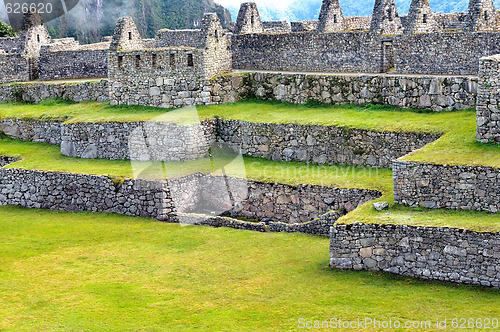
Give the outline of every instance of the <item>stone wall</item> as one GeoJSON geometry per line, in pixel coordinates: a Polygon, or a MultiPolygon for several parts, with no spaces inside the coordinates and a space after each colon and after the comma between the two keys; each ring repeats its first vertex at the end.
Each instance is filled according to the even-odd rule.
{"type": "Polygon", "coordinates": [[[203,35],[200,29],[186,30],[173,30],[163,29],[158,31],[155,40],[154,48],[175,47],[191,47],[195,48],[199,47],[202,43],[202,39],[203,35]]]}
{"type": "Polygon", "coordinates": [[[212,142],[216,139],[227,144],[236,151],[246,155],[274,160],[310,162],[321,164],[339,164],[387,167],[391,166],[391,161],[422,147],[438,139],[440,135],[430,134],[380,132],[324,126],[264,123],[257,123],[222,119],[205,121],[200,125],[192,125],[178,126],[174,124],[158,122],[134,123],[104,123],[100,124],[80,123],[41,122],[5,119],[0,122],[0,130],[12,138],[61,145],[62,154],[82,158],[149,160],[191,160],[205,156],[212,142]]]}
{"type": "Polygon", "coordinates": [[[4,119],[0,121],[0,131],[11,138],[18,140],[35,142],[46,143],[54,145],[61,145],[62,139],[61,140],[62,122],[52,121],[38,121],[20,120],[4,119]]]}
{"type": "MultiPolygon", "coordinates": [[[[230,73],[232,67],[229,35],[224,32],[216,14],[205,14],[203,19],[201,32],[202,44],[195,47],[185,47],[146,49],[135,43],[128,49],[115,48],[113,41],[108,63],[111,105],[121,104],[140,105],[167,108],[196,105],[209,105],[219,102],[220,96],[214,97],[211,91],[212,82],[210,80],[217,76],[230,73]]],[[[116,32],[115,40],[124,40],[116,32]]],[[[129,26],[134,23],[129,21],[129,26]]],[[[120,25],[116,28],[120,30],[120,25]]]]}
{"type": "Polygon", "coordinates": [[[72,211],[107,212],[156,218],[160,220],[165,220],[169,211],[167,203],[167,191],[160,183],[138,180],[127,180],[121,184],[114,183],[109,177],[101,176],[72,174],[12,169],[0,169],[0,205],[17,205],[30,208],[72,211]]]}
{"type": "Polygon", "coordinates": [[[271,21],[267,22],[262,22],[263,27],[265,31],[265,32],[270,33],[278,34],[289,33],[291,32],[291,27],[289,22],[287,21],[271,21]]]}
{"type": "Polygon", "coordinates": [[[83,78],[103,78],[108,76],[108,43],[101,43],[106,48],[68,50],[62,51],[51,51],[42,49],[39,59],[38,66],[38,75],[40,80],[80,79],[83,78]]]}
{"type": "Polygon", "coordinates": [[[77,102],[88,101],[95,101],[104,102],[109,100],[108,80],[95,81],[79,83],[36,83],[8,85],[9,84],[0,85],[0,102],[18,101],[38,103],[44,100],[58,98],[77,102]]]}
{"type": "Polygon", "coordinates": [[[330,265],[335,268],[361,270],[383,271],[413,277],[446,281],[464,284],[473,284],[500,288],[500,238],[498,233],[477,233],[458,229],[440,228],[416,227],[397,225],[376,225],[354,224],[352,225],[339,225],[332,227],[330,251],[330,265]]]}
{"type": "MultiPolygon", "coordinates": [[[[333,210],[338,211],[352,211],[362,204],[380,197],[380,193],[376,191],[357,189],[342,189],[308,185],[293,186],[276,183],[266,183],[234,178],[227,178],[225,182],[222,177],[203,176],[199,177],[197,195],[204,206],[213,206],[212,211],[219,206],[233,206],[224,213],[233,217],[242,217],[255,220],[270,222],[283,222],[289,224],[299,224],[309,222],[333,210]],[[232,204],[228,196],[219,194],[223,192],[227,192],[227,188],[242,188],[246,190],[232,190],[233,199],[238,203],[232,204]]],[[[345,213],[338,212],[336,220],[345,213]]]]}
{"type": "Polygon", "coordinates": [[[498,189],[500,185],[500,169],[485,167],[451,166],[435,165],[401,161],[395,161],[393,165],[394,189],[394,198],[396,203],[414,207],[423,207],[427,208],[486,211],[496,213],[500,211],[500,193],[498,189]]]}
{"type": "Polygon", "coordinates": [[[233,62],[233,69],[256,70],[322,72],[371,72],[376,73],[381,72],[382,47],[378,36],[366,33],[334,33],[322,34],[306,32],[275,35],[276,34],[255,34],[235,35],[232,40],[233,62]]]}
{"type": "Polygon", "coordinates": [[[477,75],[479,70],[479,60],[481,57],[488,56],[500,53],[500,33],[424,33],[422,34],[411,34],[399,35],[395,37],[394,42],[395,71],[400,74],[471,75],[477,75]]]}
{"type": "Polygon", "coordinates": [[[483,58],[480,60],[479,85],[477,103],[477,140],[484,143],[494,142],[500,144],[500,111],[499,107],[500,97],[500,55],[496,55],[488,58],[483,58]]]}
{"type": "Polygon", "coordinates": [[[299,32],[316,31],[319,21],[317,20],[302,20],[304,21],[299,21],[291,22],[291,32],[299,32]]]}
{"type": "Polygon", "coordinates": [[[342,217],[345,213],[341,211],[332,211],[325,214],[320,217],[308,222],[304,223],[297,223],[293,224],[281,222],[269,222],[269,231],[274,232],[304,233],[309,234],[328,236],[330,232],[331,227],[336,223],[338,219],[342,217]]]}
{"type": "Polygon", "coordinates": [[[444,77],[389,75],[331,75],[260,73],[251,73],[247,79],[248,93],[253,97],[266,100],[276,100],[301,104],[313,101],[329,104],[364,104],[369,103],[389,105],[406,108],[415,108],[432,109],[436,111],[447,110],[457,110],[475,107],[478,79],[474,77],[444,77]]]}
{"type": "Polygon", "coordinates": [[[432,134],[400,133],[376,132],[363,130],[321,126],[286,124],[253,123],[234,120],[219,120],[217,124],[217,135],[220,140],[230,145],[234,150],[239,151],[246,155],[281,161],[289,161],[312,162],[320,164],[340,164],[385,167],[391,166],[391,161],[420,148],[438,139],[440,135],[432,134]]]}
{"type": "MultiPolygon", "coordinates": [[[[302,186],[296,187],[279,184],[272,184],[250,181],[242,179],[197,174],[165,181],[125,180],[121,182],[112,181],[109,177],[101,176],[0,168],[0,205],[15,205],[32,208],[71,211],[108,212],[154,218],[165,221],[201,224],[258,230],[262,231],[264,219],[276,231],[300,231],[323,235],[343,213],[339,212],[328,212],[333,208],[352,210],[367,201],[380,197],[380,192],[367,190],[330,188],[315,186],[302,186]],[[243,217],[262,220],[254,229],[248,225],[244,228],[241,222],[214,215],[202,210],[205,206],[221,209],[221,213],[236,217],[243,217]],[[228,197],[228,187],[233,195],[228,197]],[[313,220],[308,223],[302,222],[313,220]]],[[[16,160],[2,159],[7,163],[16,160]]]]}
{"type": "Polygon", "coordinates": [[[26,41],[25,37],[1,37],[0,40],[0,49],[2,49],[7,53],[17,54],[21,54],[24,50],[26,41]]]}
{"type": "Polygon", "coordinates": [[[214,131],[215,127],[215,120],[205,121],[201,124],[187,125],[177,125],[173,123],[163,122],[104,123],[66,123],[61,125],[61,153],[67,156],[94,159],[102,159],[152,161],[184,161],[193,160],[207,156],[212,142],[215,141],[214,131]]]}
{"type": "Polygon", "coordinates": [[[367,31],[370,29],[372,16],[355,16],[351,17],[344,17],[344,23],[343,21],[344,29],[347,30],[358,30],[367,31]]]}
{"type": "Polygon", "coordinates": [[[19,54],[12,54],[0,53],[0,83],[18,82],[22,82],[29,81],[31,77],[30,70],[30,58],[25,57],[19,54]]]}

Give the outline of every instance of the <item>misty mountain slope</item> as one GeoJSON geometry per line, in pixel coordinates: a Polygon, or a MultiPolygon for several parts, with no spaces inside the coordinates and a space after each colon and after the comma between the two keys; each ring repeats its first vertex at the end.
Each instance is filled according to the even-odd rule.
{"type": "MultiPolygon", "coordinates": [[[[80,0],[79,4],[64,17],[55,20],[47,24],[50,33],[54,38],[69,37],[74,37],[82,43],[90,43],[100,41],[102,37],[112,35],[117,20],[123,16],[132,16],[137,24],[142,35],[147,38],[154,38],[157,30],[165,28],[178,29],[197,28],[205,12],[216,12],[221,20],[223,26],[228,26],[231,21],[231,16],[228,10],[210,0],[80,0]]],[[[3,16],[5,19],[5,8],[1,8],[4,12],[3,16]]]]}

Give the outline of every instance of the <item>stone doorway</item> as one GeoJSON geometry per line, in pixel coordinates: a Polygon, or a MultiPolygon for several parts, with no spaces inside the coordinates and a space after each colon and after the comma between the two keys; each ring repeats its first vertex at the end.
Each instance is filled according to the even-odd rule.
{"type": "Polygon", "coordinates": [[[389,72],[394,69],[394,49],[392,40],[390,41],[383,41],[382,44],[382,56],[381,73],[385,73],[389,72]]]}

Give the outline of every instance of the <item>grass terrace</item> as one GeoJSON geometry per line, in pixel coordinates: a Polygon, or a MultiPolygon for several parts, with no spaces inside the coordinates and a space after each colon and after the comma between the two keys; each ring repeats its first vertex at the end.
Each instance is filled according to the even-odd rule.
{"type": "MultiPolygon", "coordinates": [[[[475,142],[475,112],[471,110],[437,113],[418,110],[404,110],[386,106],[355,106],[295,105],[275,102],[251,101],[183,110],[168,110],[138,106],[110,106],[105,103],[90,102],[78,103],[56,100],[51,100],[36,105],[20,103],[0,104],[0,117],[33,120],[53,120],[73,122],[96,122],[115,121],[128,122],[152,120],[158,118],[168,121],[189,122],[195,118],[208,119],[217,117],[256,122],[288,123],[338,126],[378,131],[444,133],[439,140],[403,158],[403,160],[441,164],[500,167],[500,146],[475,142]]],[[[231,176],[244,177],[257,181],[283,183],[292,185],[311,184],[334,187],[372,189],[381,191],[384,195],[379,200],[392,201],[392,174],[391,170],[344,166],[323,166],[291,162],[284,163],[255,158],[243,157],[244,168],[239,164],[226,169],[231,176]]],[[[102,175],[120,179],[134,177],[134,169],[129,161],[89,160],[62,156],[58,147],[45,144],[21,142],[3,138],[0,142],[0,154],[21,158],[21,160],[7,167],[63,172],[102,175]]],[[[412,209],[392,205],[389,211],[377,212],[368,203],[340,219],[341,224],[355,222],[405,224],[420,226],[434,226],[455,227],[480,231],[500,231],[500,215],[477,212],[412,209]]],[[[184,163],[155,163],[144,165],[134,162],[135,166],[147,168],[139,177],[159,180],[201,172],[210,174],[213,170],[211,161],[207,159],[184,163]]],[[[223,155],[218,161],[225,165],[226,161],[223,155]]]]}
{"type": "MultiPolygon", "coordinates": [[[[214,172],[212,161],[208,158],[187,162],[135,162],[115,160],[95,159],[83,159],[64,156],[60,154],[60,147],[43,143],[24,142],[3,137],[0,141],[0,156],[5,156],[19,158],[20,160],[5,167],[32,170],[99,175],[120,179],[127,178],[137,178],[153,180],[163,180],[198,173],[210,174],[214,172]],[[134,174],[134,169],[147,169],[136,177],[134,174]]],[[[344,188],[372,189],[387,193],[392,192],[392,171],[388,169],[381,169],[335,165],[317,165],[294,162],[280,162],[250,157],[244,157],[241,163],[230,164],[230,160],[222,153],[215,161],[215,166],[224,165],[228,175],[238,177],[247,177],[252,180],[266,182],[277,182],[291,185],[308,184],[344,188]]]]}
{"type": "MultiPolygon", "coordinates": [[[[160,180],[197,173],[213,173],[212,163],[208,158],[189,162],[147,163],[138,162],[133,164],[129,161],[97,160],[82,159],[62,156],[59,147],[42,143],[23,142],[4,138],[0,140],[0,155],[20,158],[20,160],[5,167],[22,169],[108,176],[119,181],[125,178],[135,178],[133,165],[147,170],[138,176],[143,179],[160,180]]],[[[371,189],[380,191],[384,195],[377,201],[386,201],[393,202],[392,189],[393,191],[392,173],[391,169],[330,165],[318,165],[295,162],[279,162],[258,158],[244,157],[242,163],[230,164],[223,156],[216,161],[222,164],[228,164],[225,169],[229,175],[237,177],[246,177],[251,180],[272,183],[280,183],[292,185],[307,184],[343,188],[371,189]]],[[[349,223],[358,222],[388,224],[405,224],[419,226],[436,226],[460,228],[483,232],[500,232],[500,214],[491,214],[480,212],[416,209],[412,209],[393,205],[388,211],[378,212],[371,207],[373,202],[368,202],[340,219],[338,223],[349,223]]]]}
{"type": "MultiPolygon", "coordinates": [[[[329,239],[299,234],[265,233],[205,227],[182,227],[176,224],[165,224],[146,219],[106,214],[68,213],[5,207],[0,208],[0,329],[7,331],[42,330],[59,331],[206,330],[229,331],[296,331],[301,317],[308,321],[337,319],[356,320],[360,317],[380,320],[431,321],[434,329],[437,319],[497,317],[500,304],[500,291],[476,287],[430,282],[375,272],[359,272],[335,270],[328,267],[329,239]]],[[[376,331],[378,328],[367,327],[365,331],[376,331]]]]}
{"type": "Polygon", "coordinates": [[[500,167],[500,145],[476,143],[476,114],[474,110],[435,113],[428,111],[395,108],[390,106],[370,105],[365,106],[347,105],[332,106],[326,105],[296,105],[284,103],[253,100],[223,105],[199,107],[187,110],[168,110],[139,106],[111,106],[106,103],[88,102],[78,103],[56,100],[51,100],[36,105],[21,103],[0,104],[0,117],[33,120],[47,120],[74,122],[125,122],[148,121],[155,119],[166,121],[187,122],[200,119],[223,118],[254,122],[284,123],[335,126],[378,131],[439,133],[444,135],[439,140],[403,158],[404,160],[437,164],[500,167]]]}

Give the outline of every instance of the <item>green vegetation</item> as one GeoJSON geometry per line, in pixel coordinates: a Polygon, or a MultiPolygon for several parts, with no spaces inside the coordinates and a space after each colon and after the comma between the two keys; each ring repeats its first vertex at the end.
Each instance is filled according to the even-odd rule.
{"type": "MultiPolygon", "coordinates": [[[[20,160],[11,164],[5,168],[16,168],[33,170],[63,172],[82,174],[104,175],[114,178],[135,178],[134,171],[140,178],[156,180],[177,177],[197,173],[212,173],[214,169],[210,159],[202,159],[189,162],[158,162],[154,163],[107,160],[101,159],[93,160],[67,157],[60,154],[60,147],[42,143],[23,142],[5,138],[0,140],[0,155],[19,158],[20,160]]],[[[272,161],[258,158],[244,157],[243,164],[237,163],[230,164],[232,158],[223,154],[216,159],[215,167],[219,169],[223,164],[229,175],[240,177],[246,176],[253,180],[267,182],[278,182],[292,185],[309,184],[346,188],[358,188],[378,190],[388,192],[392,191],[392,172],[388,169],[377,169],[358,167],[331,165],[322,166],[293,162],[289,163],[272,161]]]]}
{"type": "Polygon", "coordinates": [[[78,6],[67,14],[48,23],[47,27],[53,38],[73,37],[83,43],[89,43],[100,42],[104,36],[109,36],[113,34],[116,23],[121,16],[132,16],[143,38],[155,38],[158,29],[189,29],[198,28],[205,13],[217,13],[224,27],[228,27],[232,20],[230,13],[223,7],[210,0],[108,0],[101,4],[88,0],[82,0],[78,6]]]}
{"type": "MultiPolygon", "coordinates": [[[[457,126],[475,119],[475,115],[472,110],[456,112],[428,112],[419,110],[401,109],[387,106],[373,105],[362,106],[352,105],[298,105],[276,102],[253,100],[221,105],[196,107],[198,116],[203,119],[209,119],[217,117],[254,122],[286,123],[336,126],[377,131],[443,133],[451,130],[457,126]]],[[[171,110],[140,106],[109,106],[109,104],[93,102],[75,103],[58,100],[49,100],[36,105],[21,103],[14,103],[0,104],[0,117],[5,118],[52,120],[59,120],[73,122],[107,122],[112,121],[121,122],[148,121],[162,115],[164,120],[177,121],[191,115],[193,109],[171,110]]]]}
{"type": "Polygon", "coordinates": [[[16,35],[11,26],[7,24],[2,21],[0,21],[0,37],[16,37],[16,35]]]}
{"type": "Polygon", "coordinates": [[[56,120],[72,122],[107,122],[112,121],[123,122],[148,121],[161,117],[160,120],[182,122],[216,117],[255,122],[287,123],[336,126],[377,131],[443,133],[442,138],[431,144],[403,158],[403,160],[438,164],[500,167],[500,145],[476,143],[476,113],[472,110],[434,113],[417,110],[405,110],[386,106],[372,105],[363,106],[347,105],[336,106],[316,105],[294,105],[276,102],[248,101],[222,105],[192,108],[185,110],[169,110],[140,106],[110,106],[109,104],[93,102],[78,103],[56,100],[51,100],[36,105],[21,103],[0,104],[0,117],[34,120],[56,120]]]}
{"type": "Polygon", "coordinates": [[[145,219],[103,214],[65,213],[0,206],[0,329],[7,331],[40,330],[61,331],[203,330],[216,331],[278,331],[297,330],[299,318],[324,321],[333,318],[352,320],[368,317],[380,320],[413,320],[434,322],[438,319],[497,317],[500,304],[500,292],[496,290],[424,281],[374,272],[361,272],[334,270],[328,267],[328,239],[300,234],[262,233],[205,227],[181,227],[175,224],[164,224],[145,219]]]}
{"type": "MultiPolygon", "coordinates": [[[[500,146],[475,142],[475,112],[469,111],[435,113],[410,110],[402,110],[384,106],[354,106],[294,105],[272,102],[250,101],[215,106],[178,110],[167,110],[137,106],[112,106],[97,102],[80,103],[54,100],[35,105],[18,103],[0,104],[0,117],[25,119],[58,120],[71,122],[138,121],[158,119],[183,123],[200,118],[205,119],[217,117],[258,122],[291,123],[329,125],[380,131],[386,131],[445,133],[441,139],[403,158],[405,160],[454,165],[480,165],[500,167],[500,146]]],[[[0,142],[0,154],[23,158],[7,167],[76,173],[84,173],[109,176],[114,179],[134,178],[134,168],[140,178],[165,179],[199,172],[211,174],[214,170],[209,158],[186,163],[132,163],[126,161],[88,160],[61,156],[59,147],[45,144],[20,142],[3,138],[0,142]]],[[[292,185],[309,184],[346,188],[357,188],[379,190],[384,194],[379,200],[393,202],[392,191],[392,174],[391,170],[358,167],[309,165],[301,163],[283,163],[255,158],[243,157],[244,167],[240,164],[230,164],[232,157],[221,155],[215,160],[224,165],[228,174],[265,182],[278,182],[292,185]]],[[[500,215],[474,212],[413,209],[392,206],[389,211],[377,212],[367,203],[341,219],[341,223],[355,222],[405,224],[424,226],[447,226],[482,231],[500,231],[500,215]]]]}
{"type": "MultiPolygon", "coordinates": [[[[395,205],[384,211],[377,211],[372,208],[372,201],[361,206],[356,210],[341,218],[338,222],[340,224],[365,223],[369,224],[422,226],[431,227],[446,227],[464,229],[479,232],[500,232],[500,215],[491,213],[471,211],[461,211],[441,209],[410,208],[400,205],[395,205]]],[[[379,200],[388,200],[387,196],[379,200]]],[[[394,202],[391,198],[389,201],[394,202]]]]}

